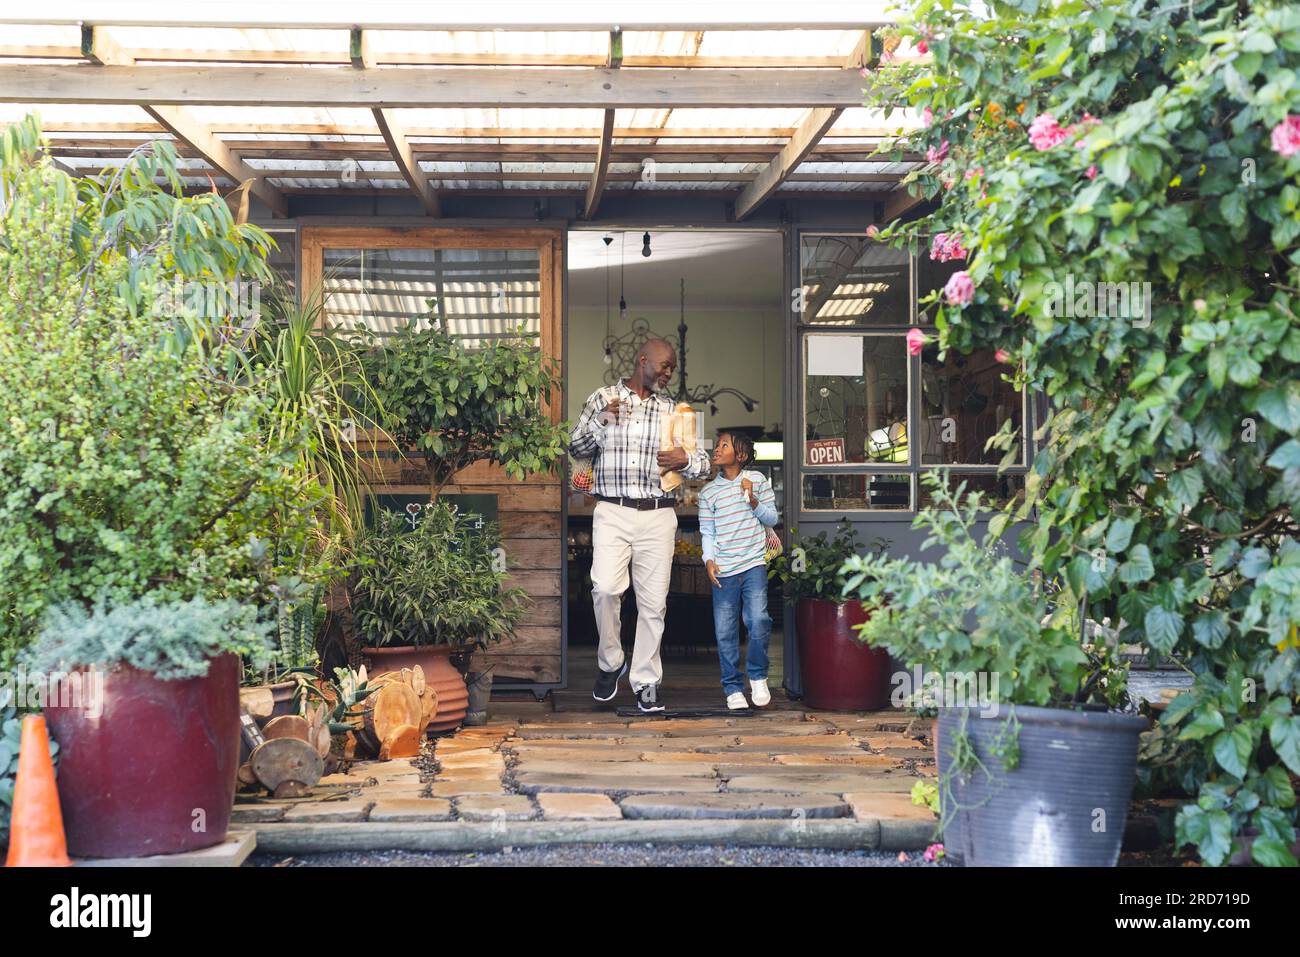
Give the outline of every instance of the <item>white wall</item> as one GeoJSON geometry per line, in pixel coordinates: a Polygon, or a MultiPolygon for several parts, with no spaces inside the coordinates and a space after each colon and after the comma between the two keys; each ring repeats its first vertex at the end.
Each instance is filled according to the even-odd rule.
{"type": "MultiPolygon", "coordinates": [[[[711,306],[687,310],[688,386],[734,387],[759,401],[753,413],[746,412],[741,401],[730,395],[718,399],[718,416],[711,416],[707,407],[700,408],[706,437],[722,426],[753,425],[769,428],[783,420],[782,382],[784,346],[781,303],[775,301],[768,308],[723,308],[711,306]]],[[[604,384],[603,344],[607,330],[604,305],[569,303],[568,419],[575,421],[587,396],[604,384]]],[[[619,321],[616,308],[610,323],[615,336],[627,333],[634,318],[645,318],[653,331],[675,343],[680,314],[675,288],[665,290],[673,304],[630,309],[627,321],[619,321]]]]}

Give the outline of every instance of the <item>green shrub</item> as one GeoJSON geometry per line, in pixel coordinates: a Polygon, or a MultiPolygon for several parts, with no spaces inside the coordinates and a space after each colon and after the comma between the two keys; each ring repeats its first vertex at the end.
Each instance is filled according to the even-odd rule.
{"type": "Polygon", "coordinates": [[[897,146],[931,152],[911,188],[937,204],[924,218],[881,236],[920,249],[924,236],[955,234],[968,255],[967,277],[929,308],[946,349],[1004,349],[1018,384],[1045,391],[1055,411],[1026,483],[1026,495],[990,526],[1028,521],[1021,543],[1034,569],[1087,598],[1092,614],[1122,622],[1121,639],[1182,660],[1197,677],[1193,691],[1172,701],[1161,722],[1167,777],[1190,797],[1177,817],[1177,844],[1194,844],[1206,863],[1222,865],[1251,828],[1255,863],[1295,865],[1296,799],[1292,776],[1300,773],[1300,640],[1300,552],[1295,511],[1300,502],[1300,194],[1300,7],[1275,0],[1245,4],[1215,0],[1067,3],[918,0],[899,32],[927,43],[934,63],[886,67],[873,78],[872,99],[928,111],[934,122],[897,146]],[[1149,283],[1143,314],[1089,305],[1082,283],[1149,283]],[[1059,299],[1071,276],[1086,309],[1059,299]]]}
{"type": "Polygon", "coordinates": [[[50,607],[40,634],[26,656],[29,670],[44,673],[91,665],[106,669],[122,664],[148,672],[162,680],[177,680],[205,676],[212,658],[229,651],[246,657],[255,668],[267,665],[273,650],[268,640],[274,623],[259,619],[257,608],[233,599],[210,601],[198,596],[182,602],[149,595],[135,601],[110,605],[100,601],[88,610],[77,602],[50,607]]]}
{"type": "Polygon", "coordinates": [[[568,427],[553,423],[542,404],[559,396],[561,380],[551,361],[526,339],[494,341],[485,348],[470,350],[435,321],[422,330],[416,321],[402,328],[389,344],[373,353],[368,372],[382,410],[375,415],[402,449],[422,454],[435,494],[459,471],[481,460],[499,465],[511,476],[521,481],[531,474],[550,471],[563,459],[568,427]]]}
{"type": "Polygon", "coordinates": [[[404,645],[449,644],[461,649],[481,648],[512,635],[522,615],[526,594],[521,588],[504,589],[504,561],[500,560],[498,531],[491,522],[476,531],[470,518],[443,502],[426,505],[414,529],[409,527],[406,516],[386,511],[376,512],[374,529],[364,535],[357,548],[358,565],[353,585],[353,610],[360,637],[371,645],[404,645]]]}
{"type": "MultiPolygon", "coordinates": [[[[838,603],[845,601],[844,592],[845,579],[841,571],[846,559],[856,553],[860,547],[857,530],[850,522],[844,521],[838,524],[833,539],[824,531],[813,537],[796,541],[788,554],[784,553],[773,559],[769,566],[768,577],[778,579],[783,583],[786,598],[794,603],[803,600],[824,600],[838,603]]],[[[868,546],[877,554],[882,554],[889,544],[886,540],[876,539],[868,546]]]]}
{"type": "Polygon", "coordinates": [[[38,124],[32,119],[4,130],[0,177],[0,413],[7,435],[0,447],[0,668],[32,638],[51,605],[120,606],[159,590],[167,599],[230,598],[266,605],[275,599],[281,577],[308,566],[319,490],[299,464],[306,435],[300,430],[272,435],[270,405],[249,376],[233,317],[194,315],[169,297],[176,283],[191,278],[224,282],[237,275],[265,275],[265,233],[233,222],[224,201],[213,194],[181,198],[173,148],[162,142],[136,152],[108,184],[68,178],[41,155],[38,124]],[[162,176],[177,195],[153,181],[162,176]]]}

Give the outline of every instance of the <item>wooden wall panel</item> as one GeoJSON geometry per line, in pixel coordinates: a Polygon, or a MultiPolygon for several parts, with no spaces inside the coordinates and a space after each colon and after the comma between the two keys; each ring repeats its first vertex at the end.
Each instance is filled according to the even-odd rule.
{"type": "MultiPolygon", "coordinates": [[[[561,518],[564,489],[560,474],[533,475],[519,482],[498,467],[480,463],[464,470],[443,490],[445,494],[492,494],[498,497],[498,514],[511,585],[524,588],[531,598],[514,640],[497,644],[475,656],[475,669],[491,666],[497,679],[559,684],[563,674],[562,591],[566,552],[561,518]]],[[[309,293],[323,276],[323,257],[326,247],[360,248],[407,247],[478,248],[538,248],[541,265],[541,348],[560,367],[562,348],[562,234],[554,229],[481,229],[423,226],[408,228],[348,227],[303,227],[301,241],[303,290],[309,293]]],[[[376,491],[385,494],[422,494],[430,489],[421,461],[392,459],[393,445],[368,434],[357,437],[362,455],[374,451],[382,456],[365,469],[376,491]]],[[[547,408],[554,422],[563,416],[562,396],[557,394],[547,408]]]]}

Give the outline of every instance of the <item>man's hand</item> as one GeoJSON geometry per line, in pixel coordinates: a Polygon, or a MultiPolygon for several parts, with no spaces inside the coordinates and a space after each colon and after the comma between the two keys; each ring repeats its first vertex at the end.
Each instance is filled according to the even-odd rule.
{"type": "Polygon", "coordinates": [[[748,498],[751,508],[757,508],[759,503],[753,492],[753,484],[751,480],[747,478],[741,478],[741,484],[742,492],[748,498]]]}
{"type": "Polygon", "coordinates": [[[662,451],[658,454],[657,461],[659,468],[669,471],[679,471],[689,464],[689,458],[685,450],[680,447],[675,447],[667,451],[662,451]]]}
{"type": "Polygon", "coordinates": [[[719,568],[715,561],[709,560],[706,564],[706,572],[709,579],[714,587],[720,588],[721,586],[718,576],[719,572],[719,568]]]}
{"type": "Polygon", "coordinates": [[[604,425],[614,425],[618,423],[621,417],[621,410],[623,403],[620,398],[616,397],[611,399],[601,414],[600,419],[604,425]]]}

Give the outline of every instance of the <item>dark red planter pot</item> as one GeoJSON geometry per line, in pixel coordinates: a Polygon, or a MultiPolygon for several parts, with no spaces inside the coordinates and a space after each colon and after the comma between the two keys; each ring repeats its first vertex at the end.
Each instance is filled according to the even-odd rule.
{"type": "Polygon", "coordinates": [[[805,599],[798,602],[796,611],[800,669],[805,703],[814,708],[837,711],[868,711],[884,708],[889,698],[890,658],[885,650],[869,648],[859,640],[853,626],[866,621],[869,616],[859,600],[841,603],[815,599],[805,599]]]}
{"type": "Polygon", "coordinates": [[[166,682],[132,667],[119,666],[104,674],[102,715],[85,708],[46,706],[44,713],[60,749],[57,782],[70,855],[81,857],[134,857],[174,853],[211,846],[225,840],[232,809],[240,743],[239,706],[240,659],[231,653],[212,660],[207,677],[166,682]]]}

